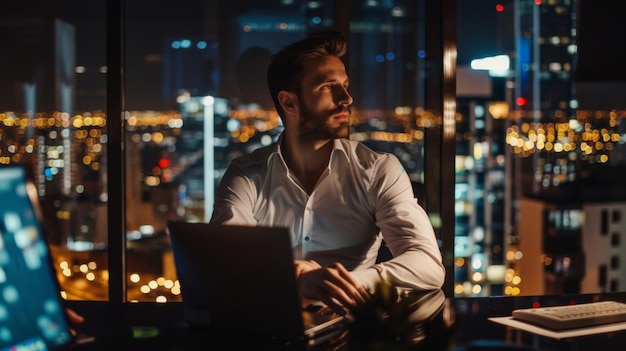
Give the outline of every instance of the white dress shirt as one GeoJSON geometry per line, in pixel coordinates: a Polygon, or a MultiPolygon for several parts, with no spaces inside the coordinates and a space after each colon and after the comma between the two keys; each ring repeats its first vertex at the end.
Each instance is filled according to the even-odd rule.
{"type": "Polygon", "coordinates": [[[329,163],[310,196],[290,172],[280,152],[280,141],[233,160],[218,188],[211,222],[235,225],[258,225],[290,228],[294,259],[314,260],[323,266],[336,262],[342,263],[359,283],[372,292],[383,278],[399,287],[424,290],[441,288],[444,280],[444,268],[432,226],[427,215],[415,199],[408,175],[398,159],[392,154],[375,152],[359,142],[342,139],[335,139],[329,163]],[[383,238],[394,257],[389,261],[376,264],[377,253],[383,238]]]}

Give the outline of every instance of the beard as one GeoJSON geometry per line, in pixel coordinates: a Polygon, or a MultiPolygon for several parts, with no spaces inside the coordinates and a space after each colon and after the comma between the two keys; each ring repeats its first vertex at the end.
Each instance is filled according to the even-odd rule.
{"type": "Polygon", "coordinates": [[[342,122],[337,126],[330,126],[329,123],[331,116],[341,113],[349,112],[347,107],[343,108],[341,107],[335,110],[328,112],[317,113],[311,111],[300,102],[301,119],[299,125],[299,135],[301,140],[310,141],[335,139],[340,138],[349,138],[350,132],[348,122],[342,122]]]}

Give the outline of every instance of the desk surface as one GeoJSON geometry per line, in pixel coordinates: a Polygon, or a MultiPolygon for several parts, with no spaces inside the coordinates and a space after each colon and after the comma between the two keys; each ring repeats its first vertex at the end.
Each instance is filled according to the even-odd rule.
{"type": "MultiPolygon", "coordinates": [[[[505,350],[592,350],[601,345],[603,350],[622,350],[626,344],[626,332],[622,331],[577,337],[573,340],[566,338],[561,340],[525,332],[515,334],[516,328],[500,323],[495,323],[489,318],[507,318],[514,309],[532,307],[534,303],[549,307],[574,302],[580,303],[601,300],[612,300],[626,302],[626,293],[608,294],[543,296],[535,297],[444,298],[440,300],[424,300],[414,315],[418,322],[412,325],[411,341],[391,344],[395,350],[450,350],[454,351],[505,350]]],[[[313,347],[302,344],[292,345],[252,342],[236,335],[216,335],[209,332],[188,327],[183,320],[182,304],[177,302],[164,304],[152,303],[127,303],[115,305],[104,301],[67,301],[68,306],[83,315],[86,320],[78,329],[96,337],[96,342],[81,347],[76,350],[97,350],[126,349],[131,346],[133,350],[196,350],[198,345],[215,346],[228,350],[323,350],[327,349],[344,350],[364,350],[371,345],[376,344],[374,335],[379,335],[383,326],[372,324],[359,331],[351,326],[341,337],[330,344],[313,347]],[[349,334],[357,335],[365,331],[366,338],[348,338],[349,334]]]]}
{"type": "Polygon", "coordinates": [[[626,322],[614,323],[599,325],[583,328],[570,329],[557,331],[548,329],[542,327],[517,320],[510,316],[508,317],[497,317],[489,318],[489,320],[512,328],[520,331],[524,331],[530,333],[555,339],[568,339],[600,334],[606,334],[616,332],[626,331],[626,322]]]}

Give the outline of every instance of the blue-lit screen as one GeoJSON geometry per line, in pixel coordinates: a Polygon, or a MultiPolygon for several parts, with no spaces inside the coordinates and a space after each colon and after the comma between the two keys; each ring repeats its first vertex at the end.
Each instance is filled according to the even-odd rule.
{"type": "Polygon", "coordinates": [[[71,336],[65,317],[55,276],[51,268],[48,248],[42,236],[38,221],[28,196],[24,169],[17,167],[0,167],[0,350],[45,350],[54,349],[71,341],[71,336]]]}

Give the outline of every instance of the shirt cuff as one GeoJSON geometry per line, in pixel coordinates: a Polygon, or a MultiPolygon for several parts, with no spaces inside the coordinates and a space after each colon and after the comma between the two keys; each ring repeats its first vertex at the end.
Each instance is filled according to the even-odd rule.
{"type": "Polygon", "coordinates": [[[352,276],[357,282],[357,283],[365,288],[369,292],[373,294],[376,290],[378,286],[382,279],[379,269],[375,266],[370,268],[349,272],[352,276]]]}

